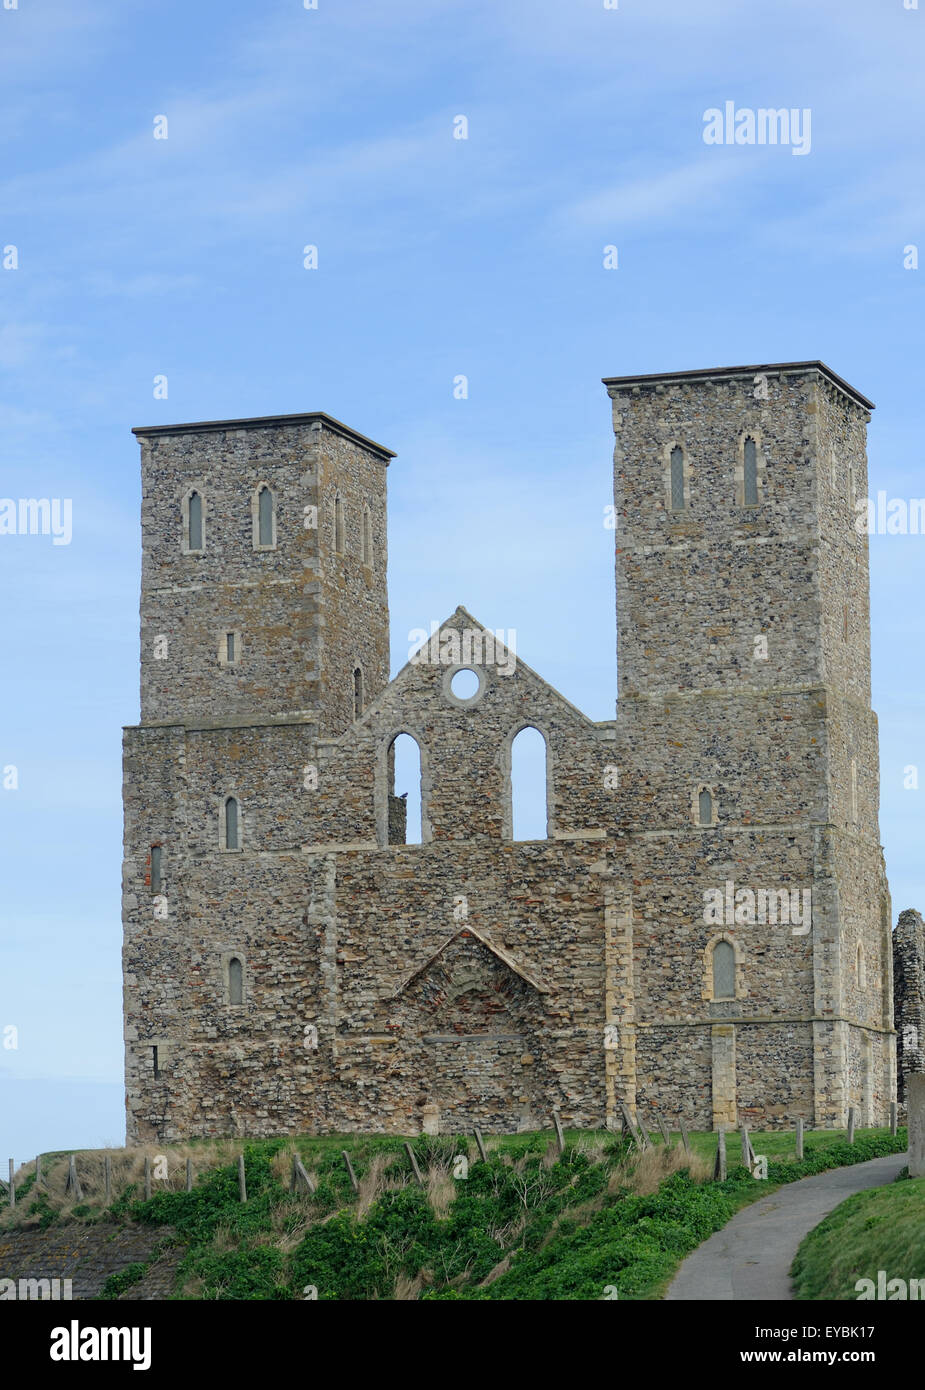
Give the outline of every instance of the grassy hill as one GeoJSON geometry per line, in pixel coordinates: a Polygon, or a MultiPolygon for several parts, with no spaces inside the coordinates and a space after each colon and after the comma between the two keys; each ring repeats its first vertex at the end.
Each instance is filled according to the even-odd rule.
{"type": "Polygon", "coordinates": [[[90,1224],[130,1223],[162,1233],[147,1257],[112,1275],[101,1292],[104,1297],[139,1297],[154,1265],[163,1290],[165,1257],[170,1259],[173,1296],[188,1299],[649,1299],[659,1297],[682,1259],[746,1203],[789,1181],[832,1167],[904,1150],[905,1134],[861,1130],[853,1147],[836,1131],[809,1134],[803,1162],[795,1162],[792,1134],[752,1135],[755,1150],[768,1156],[768,1180],[758,1182],[738,1162],[738,1138],[729,1136],[729,1176],[723,1184],[710,1180],[716,1135],[691,1135],[692,1155],[658,1140],[641,1154],[617,1134],[569,1131],[562,1156],[548,1132],[487,1139],[488,1161],[481,1161],[474,1141],[460,1136],[418,1137],[410,1141],[423,1181],[419,1185],[401,1138],[387,1136],[314,1136],[258,1141],[206,1141],[159,1150],[168,1176],[153,1181],[151,1199],[143,1200],[144,1149],[111,1151],[114,1199],[107,1208],[102,1197],[103,1151],[77,1154],[83,1200],[65,1192],[66,1156],[45,1158],[46,1188],[38,1192],[28,1175],[17,1186],[17,1206],[0,1217],[0,1239],[7,1225],[52,1227],[59,1222],[90,1224]],[[292,1193],[289,1181],[296,1153],[310,1176],[314,1191],[292,1193]],[[244,1148],[247,1202],[240,1202],[236,1157],[244,1148]],[[185,1191],[186,1158],[191,1158],[197,1175],[192,1192],[185,1191]],[[360,1188],[354,1193],[341,1151],[349,1153],[360,1188]]]}
{"type": "MultiPolygon", "coordinates": [[[[900,1279],[907,1284],[914,1278],[923,1281],[921,1297],[925,1299],[925,1178],[905,1179],[889,1185],[853,1195],[836,1208],[802,1243],[791,1270],[796,1296],[801,1299],[858,1300],[857,1281],[867,1278],[877,1284],[879,1271],[884,1271],[885,1281],[900,1279]]],[[[886,1296],[901,1295],[896,1286],[886,1296]]]]}

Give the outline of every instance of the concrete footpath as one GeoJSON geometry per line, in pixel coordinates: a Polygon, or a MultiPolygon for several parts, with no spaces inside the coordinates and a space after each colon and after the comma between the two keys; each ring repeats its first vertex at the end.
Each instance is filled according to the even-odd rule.
{"type": "Polygon", "coordinates": [[[798,1180],[743,1209],[721,1230],[713,1235],[686,1258],[666,1294],[667,1300],[791,1300],[789,1269],[801,1241],[827,1214],[853,1193],[889,1184],[909,1162],[907,1154],[895,1154],[798,1180]]]}

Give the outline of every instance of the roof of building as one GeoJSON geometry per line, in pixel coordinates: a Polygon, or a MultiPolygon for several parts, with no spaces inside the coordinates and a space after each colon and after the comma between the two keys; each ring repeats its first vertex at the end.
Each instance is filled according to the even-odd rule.
{"type": "Polygon", "coordinates": [[[323,412],[293,414],[206,421],[133,428],[132,432],[137,436],[174,435],[188,433],[201,433],[273,427],[281,425],[297,425],[318,423],[378,455],[386,461],[395,457],[394,452],[323,412]]]}
{"type": "Polygon", "coordinates": [[[874,403],[853,387],[820,360],[736,366],[641,375],[603,378],[603,383],[609,387],[640,387],[665,385],[673,382],[719,380],[724,378],[762,374],[769,375],[797,375],[817,371],[852,399],[869,410],[875,409],[874,403]]]}

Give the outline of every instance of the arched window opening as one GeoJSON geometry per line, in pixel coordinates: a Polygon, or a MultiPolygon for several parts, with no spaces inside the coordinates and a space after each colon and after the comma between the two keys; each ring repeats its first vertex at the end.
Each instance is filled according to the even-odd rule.
{"type": "Polygon", "coordinates": [[[342,499],[339,492],[335,495],[334,512],[335,530],[334,539],[335,551],[339,554],[344,554],[345,540],[344,511],[342,499]]]}
{"type": "Polygon", "coordinates": [[[363,561],[369,569],[373,567],[373,552],[371,518],[368,506],[364,506],[362,522],[362,533],[361,540],[363,561]]]}
{"type": "Polygon", "coordinates": [[[699,822],[701,826],[709,826],[713,824],[713,798],[708,788],[701,788],[698,798],[698,808],[699,822]]]}
{"type": "Polygon", "coordinates": [[[861,990],[866,990],[866,967],[863,948],[863,944],[859,943],[857,948],[856,965],[856,971],[858,988],[861,990]]]}
{"type": "Polygon", "coordinates": [[[683,451],[678,445],[671,450],[670,461],[670,476],[671,506],[672,510],[683,510],[686,505],[683,451]]]}
{"type": "Polygon", "coordinates": [[[757,449],[755,440],[751,438],[746,438],[744,445],[744,505],[758,505],[757,449]]]}
{"type": "Polygon", "coordinates": [[[229,1004],[243,1004],[243,966],[241,960],[236,957],[232,957],[228,966],[228,980],[229,1004]]]}
{"type": "Polygon", "coordinates": [[[203,547],[203,520],[202,497],[196,490],[189,494],[187,509],[187,520],[188,524],[187,541],[188,551],[201,551],[203,547]]]}
{"type": "Polygon", "coordinates": [[[363,676],[362,671],[359,667],[355,667],[353,674],[353,692],[354,720],[358,719],[362,713],[364,708],[364,699],[363,676]]]}
{"type": "Polygon", "coordinates": [[[733,946],[729,942],[721,940],[717,942],[713,949],[713,996],[715,1000],[735,999],[735,954],[733,946]]]}
{"type": "Polygon", "coordinates": [[[226,800],[224,808],[225,830],[225,848],[231,850],[240,850],[240,819],[238,802],[234,797],[230,797],[226,800]]]}
{"type": "Polygon", "coordinates": [[[548,751],[545,738],[536,728],[529,727],[521,730],[512,741],[510,753],[511,761],[510,783],[511,799],[511,834],[513,840],[545,840],[548,835],[547,762],[548,751]]]}
{"type": "Polygon", "coordinates": [[[162,847],[154,844],[151,848],[150,871],[150,888],[153,895],[160,894],[162,885],[162,847]]]}
{"type": "Polygon", "coordinates": [[[272,547],[274,543],[274,514],[273,495],[268,487],[264,486],[260,489],[258,496],[258,545],[272,547]]]}
{"type": "Polygon", "coordinates": [[[389,820],[388,844],[422,844],[422,765],[420,749],[416,740],[410,735],[402,733],[395,738],[389,750],[390,771],[389,820]]]}

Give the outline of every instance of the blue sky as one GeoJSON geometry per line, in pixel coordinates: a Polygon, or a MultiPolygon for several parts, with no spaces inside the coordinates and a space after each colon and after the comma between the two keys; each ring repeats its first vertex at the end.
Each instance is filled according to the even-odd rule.
{"type": "MultiPolygon", "coordinates": [[[[353,0],[226,2],[25,0],[0,11],[0,247],[16,246],[19,268],[0,271],[0,494],[73,498],[73,541],[64,547],[38,536],[0,536],[4,602],[0,764],[18,767],[19,789],[0,791],[3,887],[0,929],[0,1027],[17,1026],[19,1049],[0,1049],[0,1157],[122,1139],[120,914],[121,726],[138,720],[139,465],[132,425],[323,409],[398,451],[390,470],[390,580],[394,670],[406,660],[407,634],[463,604],[490,628],[516,629],[518,653],[593,718],[612,718],[616,686],[612,538],[600,523],[610,488],[612,434],[602,375],[820,357],[877,403],[869,438],[872,484],[896,498],[922,495],[922,272],[903,268],[903,247],[924,244],[925,11],[856,0],[624,0],[612,11],[599,0],[353,0]],[[738,106],[811,109],[812,148],[705,145],[702,113],[730,99],[738,106]],[[318,246],[318,270],[303,269],[304,245],[318,246]],[[604,246],[618,246],[619,269],[603,269],[604,246]],[[154,376],[168,376],[168,400],[154,399],[154,376]],[[468,118],[468,140],[452,138],[456,116],[468,118]],[[468,377],[468,399],[453,398],[456,376],[468,377]],[[162,114],[169,138],[152,138],[162,114]]],[[[903,788],[903,767],[924,764],[922,588],[925,536],[872,537],[874,700],[881,727],[882,833],[896,911],[918,904],[922,792],[903,788]]]]}

